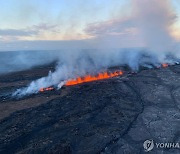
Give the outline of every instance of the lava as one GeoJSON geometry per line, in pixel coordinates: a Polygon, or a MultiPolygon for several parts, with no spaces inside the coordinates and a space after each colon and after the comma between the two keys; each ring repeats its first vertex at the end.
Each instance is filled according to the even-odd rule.
{"type": "MultiPolygon", "coordinates": [[[[123,71],[119,70],[121,71],[110,72],[112,73],[105,72],[103,73],[99,73],[95,76],[89,75],[87,75],[83,77],[77,77],[76,79],[68,80],[65,84],[65,86],[77,85],[78,84],[89,82],[100,80],[106,79],[118,76],[123,75],[123,71]]],[[[42,92],[54,90],[54,88],[52,87],[48,87],[46,88],[40,88],[39,92],[42,92]]]]}
{"type": "MultiPolygon", "coordinates": [[[[75,79],[73,79],[66,81],[65,86],[77,85],[78,84],[90,82],[99,80],[108,79],[114,77],[123,75],[123,71],[121,70],[119,71],[112,72],[110,73],[106,72],[102,73],[98,73],[96,76],[88,75],[87,75],[83,77],[78,77],[75,79]]],[[[41,92],[54,90],[54,88],[52,87],[48,87],[46,88],[42,88],[38,91],[41,92]]],[[[161,64],[163,68],[165,68],[169,66],[167,63],[163,63],[161,64]]]]}
{"type": "Polygon", "coordinates": [[[50,91],[55,89],[52,87],[48,87],[46,88],[40,88],[39,92],[50,91]]]}
{"type": "Polygon", "coordinates": [[[88,75],[84,77],[79,77],[75,79],[69,80],[65,83],[65,86],[77,85],[78,84],[89,82],[100,80],[106,79],[118,76],[123,75],[123,72],[121,71],[116,71],[112,73],[105,72],[103,73],[99,73],[98,75],[94,76],[88,75]]]}
{"type": "Polygon", "coordinates": [[[168,64],[167,63],[163,63],[162,66],[164,68],[168,67],[168,64]]]}

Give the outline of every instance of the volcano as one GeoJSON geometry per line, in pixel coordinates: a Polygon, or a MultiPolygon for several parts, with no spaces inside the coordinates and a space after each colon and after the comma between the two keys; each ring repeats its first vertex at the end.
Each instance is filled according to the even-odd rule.
{"type": "MultiPolygon", "coordinates": [[[[25,86],[32,81],[39,78],[47,75],[49,71],[54,69],[54,64],[50,65],[36,67],[30,70],[18,72],[0,76],[0,153],[78,153],[82,154],[87,153],[144,153],[143,144],[145,140],[152,139],[157,142],[180,142],[179,134],[180,122],[180,65],[169,66],[165,65],[161,68],[147,69],[142,69],[137,73],[126,73],[118,75],[112,78],[103,78],[103,80],[94,80],[90,82],[86,82],[81,83],[82,80],[86,81],[87,77],[74,79],[69,81],[59,90],[52,89],[18,99],[10,97],[10,94],[17,89],[25,86]],[[82,84],[72,84],[77,81],[82,84]]],[[[157,152],[174,153],[178,153],[179,149],[156,149],[157,152]]]]}

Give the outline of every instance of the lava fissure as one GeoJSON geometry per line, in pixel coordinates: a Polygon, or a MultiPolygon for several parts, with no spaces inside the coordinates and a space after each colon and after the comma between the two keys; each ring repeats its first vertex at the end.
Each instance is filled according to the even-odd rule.
{"type": "Polygon", "coordinates": [[[95,81],[100,80],[107,79],[118,76],[123,75],[123,72],[121,71],[116,71],[112,73],[104,72],[105,73],[100,73],[96,76],[88,75],[84,77],[79,77],[75,79],[69,80],[64,84],[67,86],[69,86],[83,83],[95,81]]]}
{"type": "MultiPolygon", "coordinates": [[[[71,79],[67,81],[66,81],[64,85],[66,86],[70,86],[84,83],[96,81],[101,80],[107,79],[119,76],[121,76],[125,73],[121,70],[119,71],[111,72],[107,72],[99,73],[96,75],[95,76],[91,75],[87,75],[83,77],[78,77],[75,79],[71,79]]],[[[46,88],[42,88],[38,91],[40,92],[49,91],[56,89],[53,87],[48,87],[46,88]]],[[[161,64],[161,67],[165,68],[169,66],[170,65],[166,63],[162,63],[164,64],[161,64]]],[[[157,68],[159,68],[158,66],[157,68]]]]}
{"type": "Polygon", "coordinates": [[[50,91],[55,89],[52,87],[49,87],[45,88],[41,88],[39,91],[39,92],[50,91]]]}

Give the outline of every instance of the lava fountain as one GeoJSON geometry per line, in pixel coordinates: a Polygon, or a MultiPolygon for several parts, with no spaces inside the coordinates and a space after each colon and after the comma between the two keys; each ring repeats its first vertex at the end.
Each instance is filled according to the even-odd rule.
{"type": "MultiPolygon", "coordinates": [[[[65,82],[65,86],[70,86],[84,83],[96,81],[100,80],[107,79],[114,77],[115,77],[123,75],[123,71],[119,70],[121,71],[117,71],[109,73],[107,72],[99,73],[96,75],[95,76],[91,75],[87,75],[83,77],[78,77],[75,79],[71,79],[65,82]]],[[[39,92],[50,91],[54,90],[56,88],[52,87],[49,87],[45,88],[41,88],[40,87],[39,92]]]]}
{"type": "Polygon", "coordinates": [[[95,76],[87,75],[83,77],[79,77],[75,79],[69,80],[65,83],[65,86],[77,85],[78,84],[90,82],[100,80],[107,79],[118,76],[123,75],[123,72],[121,71],[114,71],[116,72],[108,73],[109,72],[99,73],[99,74],[95,76]]]}
{"type": "MultiPolygon", "coordinates": [[[[83,77],[78,77],[74,79],[67,80],[64,85],[66,86],[70,86],[84,83],[96,81],[101,80],[107,79],[119,76],[121,76],[125,73],[121,70],[119,71],[109,72],[97,73],[99,74],[92,76],[94,75],[87,75],[83,77]]],[[[39,89],[39,92],[50,91],[56,89],[53,87],[46,87],[48,88],[43,88],[39,89]]],[[[169,66],[170,65],[166,63],[163,63],[162,62],[161,67],[165,68],[169,66]]],[[[159,68],[158,66],[157,68],[159,68]]]]}

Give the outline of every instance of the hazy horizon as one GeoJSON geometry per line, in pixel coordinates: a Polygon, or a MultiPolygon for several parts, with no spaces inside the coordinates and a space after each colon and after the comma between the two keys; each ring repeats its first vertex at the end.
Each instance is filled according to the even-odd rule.
{"type": "MultiPolygon", "coordinates": [[[[176,42],[180,42],[180,2],[177,0],[166,0],[162,1],[154,0],[151,2],[156,4],[159,8],[159,12],[157,12],[148,8],[149,2],[146,0],[136,6],[136,0],[123,0],[119,1],[113,0],[102,0],[98,1],[94,0],[89,0],[85,1],[81,0],[76,1],[54,0],[35,0],[29,1],[23,0],[8,0],[0,2],[1,7],[0,14],[1,25],[0,26],[0,51],[19,50],[55,50],[63,48],[102,48],[102,47],[106,48],[140,47],[148,45],[144,34],[147,33],[141,25],[146,25],[145,16],[151,21],[153,16],[157,21],[156,17],[160,19],[161,24],[164,24],[166,29],[164,29],[176,42]],[[147,12],[142,18],[139,14],[140,8],[145,8],[151,12],[151,16],[147,12]],[[142,34],[141,30],[143,30],[143,35],[142,34]]],[[[149,31],[154,30],[156,34],[155,29],[150,28],[149,31]]],[[[163,28],[164,27],[158,24],[159,28],[163,28]]]]}

